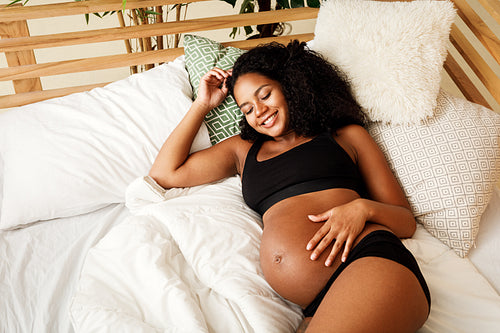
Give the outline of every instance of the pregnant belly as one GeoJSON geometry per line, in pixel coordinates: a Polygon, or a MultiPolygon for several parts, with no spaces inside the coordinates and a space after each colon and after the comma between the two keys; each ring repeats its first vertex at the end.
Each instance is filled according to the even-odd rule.
{"type": "MultiPolygon", "coordinates": [[[[307,224],[312,222],[305,220],[300,220],[296,218],[294,221],[287,221],[294,226],[287,225],[287,231],[274,228],[264,230],[260,251],[261,266],[265,277],[268,282],[275,291],[283,297],[303,307],[307,306],[321,290],[335,270],[337,263],[328,268],[323,264],[326,258],[326,254],[324,254],[314,261],[309,259],[311,252],[306,250],[306,244],[314,234],[316,228],[311,228],[307,224]],[[307,232],[309,228],[312,232],[307,232]]],[[[325,251],[330,251],[330,247],[325,251]]]]}
{"type": "MultiPolygon", "coordinates": [[[[303,307],[307,306],[323,288],[336,269],[341,264],[339,254],[331,266],[326,267],[324,263],[332,248],[331,244],[316,261],[310,259],[311,251],[306,250],[306,245],[323,223],[312,223],[306,216],[310,214],[319,214],[335,206],[352,200],[358,197],[354,191],[334,189],[311,193],[290,198],[280,202],[269,209],[264,216],[264,230],[261,243],[260,254],[261,265],[265,278],[274,290],[283,297],[303,307]]],[[[368,233],[382,226],[368,224],[355,242],[357,242],[368,233]]]]}

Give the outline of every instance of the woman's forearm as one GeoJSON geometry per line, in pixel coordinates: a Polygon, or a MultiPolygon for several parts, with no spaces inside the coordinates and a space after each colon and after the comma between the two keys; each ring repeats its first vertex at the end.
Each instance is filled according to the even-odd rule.
{"type": "Polygon", "coordinates": [[[201,103],[195,101],[191,106],[189,110],[181,121],[169,136],[160,150],[158,155],[153,164],[149,174],[156,181],[162,186],[166,187],[165,182],[176,170],[184,164],[189,155],[192,144],[207,112],[208,107],[201,103]]]}
{"type": "Polygon", "coordinates": [[[195,137],[199,130],[204,118],[209,111],[219,105],[227,97],[228,89],[225,83],[231,72],[214,67],[201,78],[197,97],[184,117],[167,139],[161,149],[150,171],[149,175],[160,185],[166,188],[171,187],[190,186],[208,182],[222,178],[234,172],[234,161],[226,159],[233,151],[221,149],[212,150],[207,154],[194,154],[190,156],[190,150],[195,137]],[[217,159],[225,161],[225,163],[213,163],[212,161],[217,159]],[[198,157],[193,159],[194,155],[198,157]]]}
{"type": "Polygon", "coordinates": [[[383,203],[367,199],[358,199],[367,216],[366,221],[383,225],[389,228],[400,238],[408,238],[412,236],[416,229],[416,224],[415,219],[411,211],[406,207],[388,204],[383,203]]]}

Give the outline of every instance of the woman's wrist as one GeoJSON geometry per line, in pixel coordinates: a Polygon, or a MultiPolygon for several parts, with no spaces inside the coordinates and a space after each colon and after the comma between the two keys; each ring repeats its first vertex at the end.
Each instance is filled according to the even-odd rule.
{"type": "Polygon", "coordinates": [[[387,204],[364,198],[359,198],[354,200],[356,204],[355,208],[362,212],[363,216],[365,217],[365,221],[380,224],[392,230],[398,237],[403,238],[411,237],[415,231],[416,225],[413,215],[408,208],[401,206],[387,204]]]}
{"type": "Polygon", "coordinates": [[[193,103],[191,107],[191,110],[198,114],[199,114],[204,117],[209,113],[212,108],[207,104],[209,103],[205,103],[196,99],[193,103]]]}
{"type": "Polygon", "coordinates": [[[361,212],[365,219],[365,221],[369,221],[373,219],[373,207],[371,207],[371,201],[367,199],[363,198],[358,198],[353,201],[356,203],[356,208],[361,212]]]}

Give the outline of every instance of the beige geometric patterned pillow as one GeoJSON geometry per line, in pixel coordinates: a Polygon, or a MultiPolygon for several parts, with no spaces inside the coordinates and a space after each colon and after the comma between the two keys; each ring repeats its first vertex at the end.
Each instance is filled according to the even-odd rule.
{"type": "MultiPolygon", "coordinates": [[[[208,71],[214,67],[218,67],[225,70],[232,68],[237,58],[246,51],[232,47],[224,47],[219,43],[203,37],[192,35],[184,35],[184,43],[186,67],[188,71],[191,84],[193,88],[194,98],[196,98],[201,77],[208,71]]],[[[239,121],[242,115],[241,111],[230,94],[220,106],[219,106],[210,111],[205,118],[205,122],[210,136],[210,140],[213,145],[230,137],[240,133],[239,125],[239,121]]]]}
{"type": "Polygon", "coordinates": [[[392,169],[404,190],[417,220],[434,236],[453,249],[460,257],[465,257],[474,244],[479,227],[480,218],[489,201],[500,176],[500,115],[484,107],[440,91],[437,101],[435,116],[419,124],[411,125],[389,125],[378,122],[370,124],[368,130],[385,154],[392,169]]]}

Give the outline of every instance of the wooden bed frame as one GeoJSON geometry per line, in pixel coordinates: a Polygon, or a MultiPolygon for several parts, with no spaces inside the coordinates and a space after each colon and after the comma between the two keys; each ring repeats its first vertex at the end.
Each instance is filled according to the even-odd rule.
{"type": "MultiPolygon", "coordinates": [[[[30,36],[27,21],[35,19],[120,10],[122,6],[122,0],[91,0],[43,5],[39,5],[33,0],[25,6],[0,7],[0,52],[4,53],[9,67],[0,68],[0,81],[12,81],[16,93],[11,95],[0,94],[0,109],[13,107],[106,85],[109,81],[97,84],[47,90],[43,89],[40,77],[79,72],[166,62],[183,54],[183,47],[178,47],[167,49],[102,56],[45,63],[37,63],[34,50],[37,49],[102,42],[157,36],[187,33],[278,22],[288,22],[315,19],[319,9],[308,7],[184,20],[151,24],[92,30],[92,25],[87,31],[30,36]]],[[[450,77],[459,89],[468,100],[492,108],[491,100],[500,104],[500,79],[498,74],[500,66],[500,45],[499,38],[494,32],[500,33],[500,2],[496,0],[454,0],[460,19],[460,24],[453,25],[450,40],[455,52],[450,51],[444,67],[450,77]],[[489,15],[494,27],[488,26],[483,20],[484,15],[489,15]],[[474,7],[481,6],[478,12],[470,5],[473,1],[474,7]]],[[[311,31],[303,34],[282,36],[264,39],[255,39],[235,41],[228,36],[228,41],[224,44],[246,49],[272,39],[285,43],[294,38],[305,41],[313,39],[314,35],[311,31]]],[[[126,5],[127,9],[161,6],[205,1],[207,0],[127,0],[126,5]]]]}

